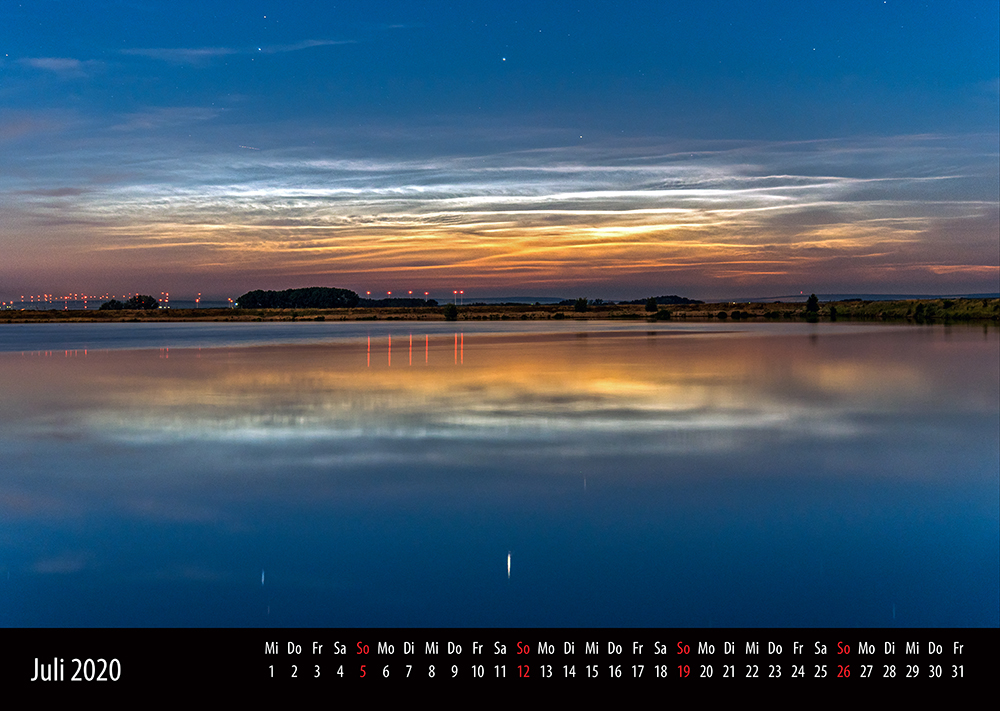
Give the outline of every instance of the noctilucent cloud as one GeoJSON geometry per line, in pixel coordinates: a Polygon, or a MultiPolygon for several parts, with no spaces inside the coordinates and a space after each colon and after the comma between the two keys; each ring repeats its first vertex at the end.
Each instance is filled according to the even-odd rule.
{"type": "Polygon", "coordinates": [[[0,41],[0,300],[31,294],[169,292],[175,297],[232,297],[252,289],[326,285],[373,292],[490,295],[524,294],[629,298],[672,292],[704,298],[810,293],[968,293],[1000,291],[1000,40],[1000,10],[996,2],[728,2],[281,3],[271,2],[40,2],[4,3],[0,41]]]}

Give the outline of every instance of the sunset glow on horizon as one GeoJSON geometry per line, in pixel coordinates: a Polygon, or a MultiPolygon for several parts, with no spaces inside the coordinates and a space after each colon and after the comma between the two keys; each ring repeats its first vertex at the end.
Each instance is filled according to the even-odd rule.
{"type": "Polygon", "coordinates": [[[620,299],[672,293],[698,298],[806,293],[990,293],[1000,291],[998,11],[995,3],[942,4],[852,3],[803,8],[791,2],[676,9],[638,3],[625,11],[587,2],[572,11],[514,3],[502,10],[473,6],[456,14],[437,4],[380,3],[378,8],[245,9],[243,3],[211,3],[215,19],[202,18],[203,5],[69,8],[45,2],[11,10],[0,66],[5,78],[0,107],[0,255],[0,299],[10,301],[22,294],[170,292],[178,299],[234,297],[250,290],[323,285],[380,293],[427,292],[437,299],[459,287],[477,297],[523,294],[620,299]]]}

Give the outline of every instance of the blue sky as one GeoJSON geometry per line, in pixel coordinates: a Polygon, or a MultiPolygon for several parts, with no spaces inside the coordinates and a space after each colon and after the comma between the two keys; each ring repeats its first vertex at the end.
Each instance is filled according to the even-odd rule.
{"type": "Polygon", "coordinates": [[[521,293],[621,298],[671,292],[702,297],[817,292],[975,292],[1000,290],[1000,147],[1000,13],[996,2],[876,2],[536,3],[3,2],[0,42],[0,300],[31,293],[159,293],[234,296],[249,290],[322,284],[364,291],[407,290],[488,295],[521,293]]]}

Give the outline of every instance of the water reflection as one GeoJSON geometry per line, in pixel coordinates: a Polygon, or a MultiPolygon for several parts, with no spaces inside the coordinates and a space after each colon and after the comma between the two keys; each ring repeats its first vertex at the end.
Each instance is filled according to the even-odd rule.
{"type": "Polygon", "coordinates": [[[425,368],[415,371],[393,367],[391,336],[383,341],[384,367],[372,362],[371,352],[379,343],[268,347],[240,349],[96,352],[72,363],[38,354],[5,357],[5,428],[62,435],[146,441],[207,440],[279,441],[283,440],[364,438],[388,433],[397,438],[456,437],[494,440],[576,437],[578,445],[597,454],[607,441],[590,435],[654,436],[644,446],[669,447],[670,434],[699,434],[685,440],[692,448],[721,446],[742,433],[781,432],[784,436],[849,437],[873,427],[894,427],[891,420],[874,425],[867,418],[886,412],[994,412],[996,389],[987,371],[980,374],[985,387],[970,388],[963,361],[972,355],[961,343],[951,349],[945,365],[934,342],[913,354],[907,337],[884,338],[872,349],[863,337],[844,336],[818,352],[805,338],[755,339],[576,337],[479,337],[466,364],[463,333],[451,335],[452,358],[442,359],[444,344],[425,337],[425,368]]]}
{"type": "Polygon", "coordinates": [[[1000,378],[998,333],[970,329],[851,329],[742,336],[596,329],[578,333],[470,333],[470,358],[464,358],[464,331],[389,334],[321,345],[119,351],[66,350],[0,354],[0,436],[6,455],[0,469],[0,561],[20,581],[6,586],[6,624],[669,625],[891,625],[892,605],[901,604],[901,625],[996,624],[1000,378]],[[155,599],[209,597],[218,604],[155,611],[137,601],[109,611],[62,599],[71,592],[97,595],[113,583],[155,599]],[[279,615],[263,619],[258,603],[230,604],[264,561],[279,615]],[[493,589],[495,554],[519,548],[518,584],[493,589]],[[413,368],[413,335],[424,337],[424,365],[413,368]],[[400,366],[399,338],[406,338],[406,366],[400,366]]]}

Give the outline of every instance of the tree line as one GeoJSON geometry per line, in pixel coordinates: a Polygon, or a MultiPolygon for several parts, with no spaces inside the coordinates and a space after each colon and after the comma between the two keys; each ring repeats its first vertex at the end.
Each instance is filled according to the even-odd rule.
{"type": "Polygon", "coordinates": [[[260,309],[315,308],[394,307],[433,307],[438,305],[437,300],[408,297],[389,297],[381,299],[362,298],[356,292],[346,289],[326,287],[309,287],[282,291],[254,290],[242,295],[235,302],[238,307],[260,309]]]}
{"type": "Polygon", "coordinates": [[[100,305],[98,310],[150,310],[159,308],[159,304],[156,299],[149,295],[138,295],[138,294],[128,299],[125,303],[116,299],[112,299],[100,305]]]}

